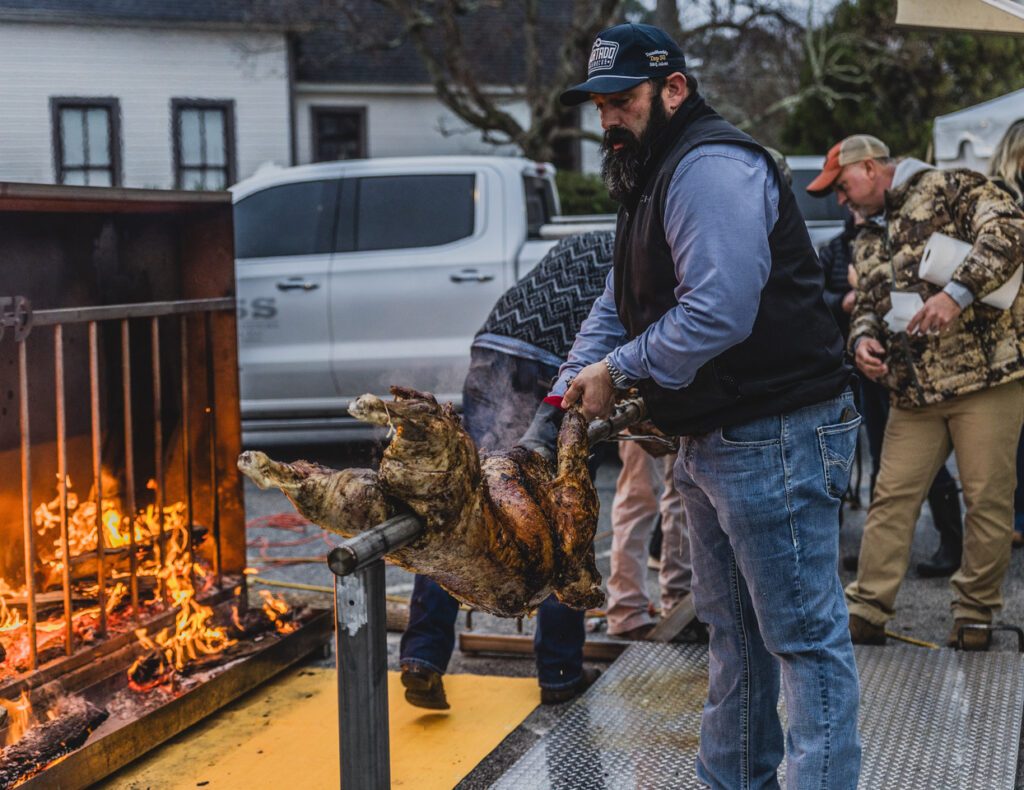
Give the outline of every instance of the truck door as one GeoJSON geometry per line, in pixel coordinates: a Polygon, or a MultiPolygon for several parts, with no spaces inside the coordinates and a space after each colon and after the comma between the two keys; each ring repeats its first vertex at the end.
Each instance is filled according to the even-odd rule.
{"type": "Polygon", "coordinates": [[[299,182],[273,186],[243,198],[235,205],[236,271],[239,308],[238,312],[240,383],[243,413],[318,411],[317,401],[337,398],[330,362],[331,335],[328,317],[328,280],[332,242],[335,231],[338,179],[299,182]]]}
{"type": "Polygon", "coordinates": [[[488,187],[496,189],[496,177],[487,171],[468,168],[462,172],[368,176],[353,179],[352,202],[342,199],[340,230],[349,222],[350,248],[335,257],[332,269],[331,305],[335,377],[342,397],[351,398],[367,392],[385,394],[392,383],[432,392],[441,400],[458,400],[468,364],[470,342],[506,286],[502,229],[497,200],[487,201],[488,187]]]}

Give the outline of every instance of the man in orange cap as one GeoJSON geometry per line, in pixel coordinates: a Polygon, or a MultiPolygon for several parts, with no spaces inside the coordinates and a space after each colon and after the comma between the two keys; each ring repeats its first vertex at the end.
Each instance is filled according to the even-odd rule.
{"type": "Polygon", "coordinates": [[[822,172],[806,189],[818,197],[834,189],[840,205],[847,205],[869,220],[853,243],[857,285],[848,343],[860,371],[889,390],[891,403],[879,472],[862,539],[857,579],[845,589],[854,643],[880,644],[885,641],[885,623],[895,614],[894,601],[908,564],[915,521],[930,484],[952,449],[956,451],[966,507],[962,563],[950,580],[956,596],[952,606],[954,622],[946,644],[986,651],[990,642],[987,627],[1002,602],[1000,589],[1009,561],[1015,480],[1015,437],[1024,419],[1024,297],[1019,293],[1010,309],[999,309],[982,302],[1011,278],[1024,256],[1024,216],[1008,196],[981,175],[966,169],[938,170],[914,158],[892,160],[884,143],[868,135],[853,135],[832,147],[822,172]],[[971,244],[971,249],[943,287],[921,279],[918,271],[925,247],[934,232],[971,244]]]}

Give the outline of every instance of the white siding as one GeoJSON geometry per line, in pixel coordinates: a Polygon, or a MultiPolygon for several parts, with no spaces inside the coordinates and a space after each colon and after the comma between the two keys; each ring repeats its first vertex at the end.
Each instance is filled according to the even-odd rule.
{"type": "Polygon", "coordinates": [[[78,26],[0,22],[0,180],[53,183],[55,178],[50,98],[56,96],[113,97],[120,101],[121,165],[124,186],[170,188],[174,182],[171,128],[171,98],[234,100],[237,179],[245,178],[266,160],[289,165],[288,72],[284,35],[258,33],[78,26]]]}
{"type": "MultiPolygon", "coordinates": [[[[378,89],[353,86],[321,86],[301,82],[296,88],[296,126],[298,163],[312,163],[312,108],[363,108],[366,115],[367,156],[371,157],[464,154],[522,155],[513,145],[495,146],[483,140],[479,131],[472,128],[452,113],[426,87],[410,86],[382,86],[378,89]]],[[[600,170],[599,152],[595,144],[584,141],[582,149],[584,169],[594,171],[600,170]]],[[[524,101],[510,100],[506,107],[521,123],[525,122],[527,110],[524,101]]],[[[591,106],[582,108],[585,128],[600,131],[600,122],[591,106]]]]}

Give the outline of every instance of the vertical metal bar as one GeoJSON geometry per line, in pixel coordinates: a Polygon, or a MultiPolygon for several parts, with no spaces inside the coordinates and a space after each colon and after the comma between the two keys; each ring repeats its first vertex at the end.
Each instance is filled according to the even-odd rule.
{"type": "Polygon", "coordinates": [[[222,553],[219,511],[219,484],[217,468],[218,456],[217,450],[216,391],[214,369],[215,362],[213,352],[212,314],[208,312],[204,314],[204,322],[206,358],[206,381],[207,403],[206,411],[208,415],[209,441],[210,483],[213,525],[214,569],[217,587],[222,588],[222,553]]]}
{"type": "Polygon", "coordinates": [[[30,669],[34,671],[38,668],[36,617],[35,559],[34,532],[32,517],[30,423],[29,416],[27,354],[27,339],[18,340],[19,370],[19,388],[22,476],[23,532],[26,587],[27,615],[27,633],[29,641],[29,657],[30,669]]]}
{"type": "Polygon", "coordinates": [[[100,405],[98,333],[98,323],[92,320],[89,324],[91,431],[93,473],[93,487],[96,493],[95,512],[95,522],[97,538],[97,577],[100,626],[100,633],[107,633],[107,617],[106,606],[107,602],[106,585],[105,527],[102,516],[103,493],[102,486],[102,447],[100,405]]]}
{"type": "Polygon", "coordinates": [[[62,579],[65,626],[65,653],[69,656],[73,654],[73,629],[70,572],[71,560],[67,495],[67,475],[66,414],[63,345],[63,326],[57,323],[54,328],[55,382],[56,394],[56,420],[58,460],[58,490],[61,540],[63,545],[62,570],[62,579]]]}
{"type": "MultiPolygon", "coordinates": [[[[156,487],[155,494],[155,505],[158,527],[158,545],[157,550],[160,568],[166,565],[166,543],[164,513],[164,488],[165,480],[163,464],[162,387],[160,347],[159,318],[155,315],[151,320],[151,345],[152,361],[154,428],[154,478],[156,487]]],[[[162,575],[158,577],[159,593],[164,603],[169,604],[168,592],[162,575]]]]}
{"type": "Polygon", "coordinates": [[[181,410],[183,469],[185,488],[186,520],[186,539],[189,558],[189,582],[195,590],[194,565],[195,560],[193,539],[194,523],[194,513],[191,452],[190,399],[189,395],[190,383],[189,367],[190,361],[189,356],[187,314],[181,314],[180,319],[181,366],[181,410]]]}
{"type": "Polygon", "coordinates": [[[138,559],[136,553],[135,519],[136,514],[132,407],[130,347],[130,332],[129,319],[125,318],[121,320],[122,381],[124,413],[125,469],[125,491],[124,518],[127,522],[129,535],[129,560],[130,586],[133,618],[138,618],[140,614],[137,569],[138,559]]]}
{"type": "Polygon", "coordinates": [[[385,584],[385,563],[380,559],[349,576],[335,576],[336,646],[338,681],[340,770],[341,787],[347,790],[388,790],[390,786],[385,584]]]}

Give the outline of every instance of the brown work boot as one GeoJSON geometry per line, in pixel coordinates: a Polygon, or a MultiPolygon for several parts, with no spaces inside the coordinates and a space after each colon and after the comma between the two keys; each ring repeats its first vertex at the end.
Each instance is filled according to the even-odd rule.
{"type": "Polygon", "coordinates": [[[446,698],[441,674],[421,665],[415,664],[403,664],[401,668],[401,681],[406,690],[405,695],[407,702],[418,707],[437,710],[446,710],[451,707],[446,698]]]}
{"type": "Polygon", "coordinates": [[[966,651],[988,651],[991,641],[991,632],[987,629],[988,623],[972,618],[956,618],[952,629],[946,640],[947,646],[960,649],[959,638],[961,628],[963,628],[963,642],[962,649],[966,651]],[[966,627],[964,626],[983,626],[982,628],[966,627]]]}
{"type": "Polygon", "coordinates": [[[849,614],[849,627],[852,644],[877,645],[884,645],[886,642],[886,636],[884,626],[876,625],[861,617],[854,614],[849,614]]]}
{"type": "Polygon", "coordinates": [[[601,674],[601,670],[594,668],[584,668],[580,679],[572,686],[557,689],[541,688],[541,702],[546,705],[559,704],[570,701],[591,686],[601,674]]]}

